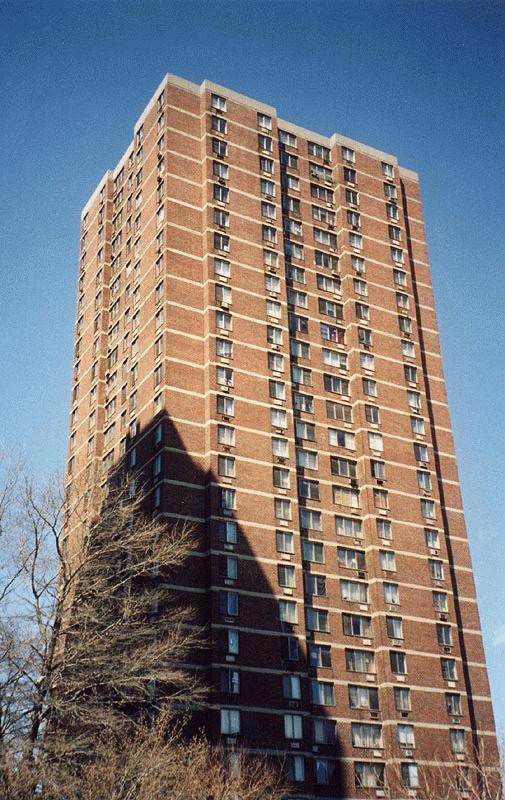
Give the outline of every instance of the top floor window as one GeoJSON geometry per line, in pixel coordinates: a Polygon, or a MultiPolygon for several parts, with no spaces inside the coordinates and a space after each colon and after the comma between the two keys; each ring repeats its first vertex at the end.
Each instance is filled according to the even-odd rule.
{"type": "Polygon", "coordinates": [[[226,98],[223,97],[216,94],[211,94],[211,109],[219,111],[226,112],[226,98]]]}

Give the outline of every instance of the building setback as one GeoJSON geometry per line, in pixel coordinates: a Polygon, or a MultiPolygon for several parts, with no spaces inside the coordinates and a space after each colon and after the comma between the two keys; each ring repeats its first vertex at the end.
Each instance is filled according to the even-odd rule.
{"type": "Polygon", "coordinates": [[[255,750],[287,754],[292,777],[305,797],[355,798],[385,795],[399,775],[403,796],[412,795],[428,766],[438,761],[465,772],[478,742],[494,753],[494,724],[443,374],[417,175],[399,166],[394,157],[336,134],[328,138],[277,118],[276,109],[206,81],[200,86],[168,74],[134,128],[134,138],[115,170],[106,173],[82,213],[68,476],[71,482],[97,459],[110,467],[122,460],[147,484],[152,511],[172,520],[192,520],[201,539],[181,577],[181,588],[211,633],[211,646],[198,665],[211,686],[207,724],[211,736],[255,750]]]}

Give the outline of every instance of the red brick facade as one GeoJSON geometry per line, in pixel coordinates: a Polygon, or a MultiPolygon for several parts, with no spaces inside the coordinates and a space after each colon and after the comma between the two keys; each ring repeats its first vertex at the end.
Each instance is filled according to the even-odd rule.
{"type": "Polygon", "coordinates": [[[416,772],[433,761],[466,766],[475,741],[494,748],[494,725],[441,361],[417,176],[398,166],[395,158],[334,134],[330,139],[278,119],[274,109],[206,82],[200,87],[167,75],[136,126],[134,140],[114,172],[107,173],[83,212],[69,465],[69,480],[96,457],[111,465],[123,457],[151,483],[153,510],[175,519],[192,519],[202,532],[203,548],[191,558],[182,583],[212,633],[212,649],[202,668],[212,686],[209,730],[229,743],[240,742],[251,749],[290,753],[292,770],[303,795],[345,798],[385,794],[391,770],[403,772],[406,793],[415,794],[416,772]]]}

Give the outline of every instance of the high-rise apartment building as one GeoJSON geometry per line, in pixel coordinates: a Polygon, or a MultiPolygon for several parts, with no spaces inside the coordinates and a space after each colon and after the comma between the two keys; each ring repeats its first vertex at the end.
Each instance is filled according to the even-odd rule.
{"type": "Polygon", "coordinates": [[[207,722],[211,736],[255,750],[287,753],[291,776],[303,795],[337,798],[414,795],[424,769],[438,761],[458,771],[463,782],[477,743],[494,752],[494,724],[443,375],[417,176],[391,156],[337,134],[328,138],[277,118],[276,109],[206,81],[200,86],[167,75],[134,128],[134,139],[114,171],[106,173],[82,213],[68,480],[72,480],[97,458],[110,467],[122,460],[148,487],[152,513],[195,523],[201,542],[181,576],[181,589],[210,631],[210,648],[197,666],[210,686],[207,722]],[[389,789],[399,779],[403,795],[389,789]]]}

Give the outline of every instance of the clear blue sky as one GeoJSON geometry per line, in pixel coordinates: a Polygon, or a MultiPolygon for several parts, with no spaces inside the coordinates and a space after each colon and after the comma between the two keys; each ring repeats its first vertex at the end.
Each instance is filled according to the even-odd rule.
{"type": "Polygon", "coordinates": [[[503,260],[504,256],[505,4],[496,2],[294,2],[135,2],[3,2],[0,6],[0,109],[0,271],[2,275],[0,345],[2,388],[0,395],[0,441],[24,446],[40,475],[62,468],[65,455],[80,209],[108,167],[113,167],[131,139],[132,126],[166,71],[199,83],[206,78],[278,107],[280,116],[326,134],[336,131],[397,155],[401,164],[420,172],[446,375],[498,725],[505,736],[505,569],[503,515],[504,476],[503,447],[503,260]]]}

